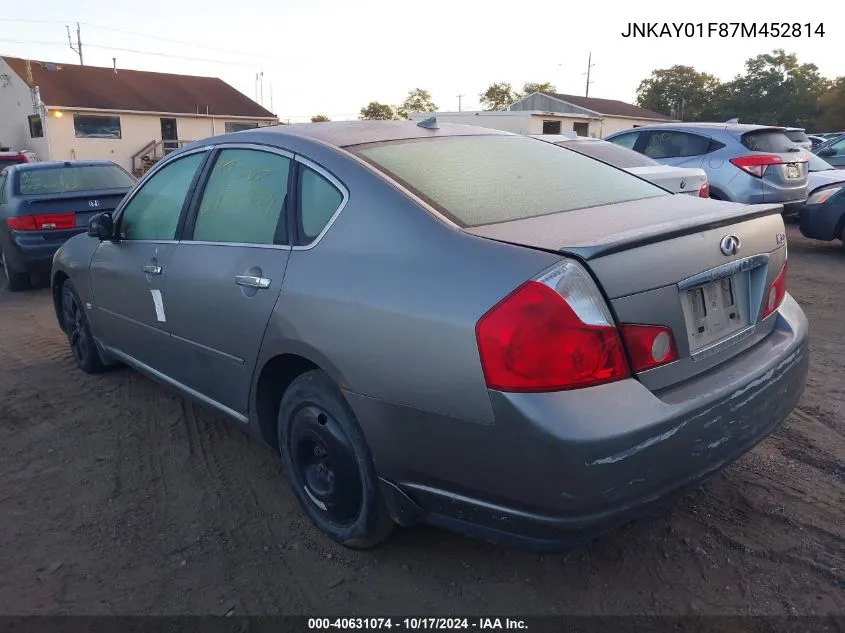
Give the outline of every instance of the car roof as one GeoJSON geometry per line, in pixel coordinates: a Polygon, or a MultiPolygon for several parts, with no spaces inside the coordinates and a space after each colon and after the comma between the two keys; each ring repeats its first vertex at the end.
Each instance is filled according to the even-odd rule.
{"type": "Polygon", "coordinates": [[[535,134],[531,137],[553,143],[581,141],[604,142],[600,139],[584,136],[571,136],[564,134],[535,134]]]}
{"type": "Polygon", "coordinates": [[[72,160],[68,161],[47,161],[31,163],[21,163],[9,167],[14,168],[19,171],[25,171],[49,169],[53,169],[61,167],[100,166],[112,165],[117,166],[114,162],[106,160],[72,160]]]}
{"type": "Polygon", "coordinates": [[[753,124],[728,123],[726,122],[720,123],[706,122],[700,123],[682,122],[680,123],[670,123],[646,125],[640,126],[632,130],[626,130],[620,133],[635,131],[658,129],[668,130],[675,129],[682,129],[723,130],[739,134],[743,134],[751,131],[766,130],[785,131],[784,127],[753,124]]]}
{"type": "Polygon", "coordinates": [[[225,135],[227,139],[241,139],[245,140],[251,136],[269,133],[301,137],[315,140],[331,146],[342,148],[358,145],[389,141],[437,137],[490,135],[517,136],[508,132],[466,125],[441,123],[437,129],[421,127],[417,122],[405,121],[342,121],[336,122],[301,123],[267,126],[246,130],[225,135]]]}

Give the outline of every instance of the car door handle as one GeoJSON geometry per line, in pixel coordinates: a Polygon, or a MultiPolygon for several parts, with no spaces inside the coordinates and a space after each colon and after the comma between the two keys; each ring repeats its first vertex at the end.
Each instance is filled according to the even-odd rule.
{"type": "Polygon", "coordinates": [[[142,270],[146,273],[154,275],[160,275],[162,272],[162,267],[155,265],[145,265],[142,270]]]}
{"type": "Polygon", "coordinates": [[[269,287],[271,283],[271,279],[256,276],[244,275],[235,276],[235,283],[238,285],[252,287],[260,289],[265,289],[269,287]]]}

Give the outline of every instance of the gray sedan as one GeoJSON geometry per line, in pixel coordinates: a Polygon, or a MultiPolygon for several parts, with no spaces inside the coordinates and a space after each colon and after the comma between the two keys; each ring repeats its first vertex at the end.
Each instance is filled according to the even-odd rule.
{"type": "Polygon", "coordinates": [[[599,161],[530,137],[429,122],[359,122],[289,125],[234,133],[205,140],[172,153],[151,170],[114,212],[93,217],[87,234],[70,239],[55,256],[51,281],[56,312],[80,369],[92,373],[122,362],[222,412],[280,452],[288,481],[307,516],[329,537],[350,547],[370,547],[384,540],[394,526],[426,522],[486,538],[548,549],[579,541],[623,521],[725,466],[757,444],[789,414],[804,390],[808,363],[807,320],[786,289],[786,245],[779,205],[746,206],[675,195],[599,161]]]}

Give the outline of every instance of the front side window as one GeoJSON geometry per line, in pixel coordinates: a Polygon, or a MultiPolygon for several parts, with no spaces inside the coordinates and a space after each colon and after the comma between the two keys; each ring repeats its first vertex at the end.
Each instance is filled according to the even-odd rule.
{"type": "Polygon", "coordinates": [[[628,148],[633,150],[634,146],[635,146],[639,136],[639,133],[629,133],[620,135],[608,140],[613,143],[622,147],[628,148]]]}
{"type": "Polygon", "coordinates": [[[120,117],[116,116],[84,115],[74,115],[74,129],[76,138],[92,138],[115,139],[121,139],[121,126],[120,117]]]}
{"type": "Polygon", "coordinates": [[[199,152],[176,160],[163,167],[150,177],[135,194],[124,209],[119,220],[119,233],[122,239],[133,240],[174,240],[180,216],[187,196],[199,167],[205,158],[205,152],[199,152]]]}
{"type": "Polygon", "coordinates": [[[302,166],[300,170],[301,231],[303,243],[310,243],[323,231],[343,201],[343,195],[334,185],[321,175],[312,169],[302,166]]]}
{"type": "Polygon", "coordinates": [[[255,244],[273,244],[285,203],[291,160],[287,157],[269,152],[245,149],[224,149],[218,155],[200,202],[194,227],[193,239],[197,241],[255,244]]]}
{"type": "Polygon", "coordinates": [[[246,122],[226,122],[224,125],[225,129],[225,133],[230,133],[252,129],[258,128],[258,123],[246,122]]]}
{"type": "Polygon", "coordinates": [[[410,189],[459,226],[470,227],[529,218],[596,206],[669,195],[665,190],[616,168],[555,145],[520,136],[479,135],[475,136],[449,136],[415,140],[391,141],[358,148],[357,154],[410,189]]]}
{"type": "Polygon", "coordinates": [[[649,135],[643,153],[647,156],[657,160],[667,158],[687,157],[703,155],[709,151],[710,139],[699,135],[672,131],[652,131],[649,135]]]}

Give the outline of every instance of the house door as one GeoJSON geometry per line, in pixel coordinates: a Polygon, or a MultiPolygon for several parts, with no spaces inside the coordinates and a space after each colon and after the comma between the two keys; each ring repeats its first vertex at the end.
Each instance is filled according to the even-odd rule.
{"type": "Polygon", "coordinates": [[[163,142],[163,151],[165,155],[177,149],[178,149],[178,144],[173,141],[178,141],[177,123],[175,118],[160,118],[161,128],[161,138],[163,142]]]}

